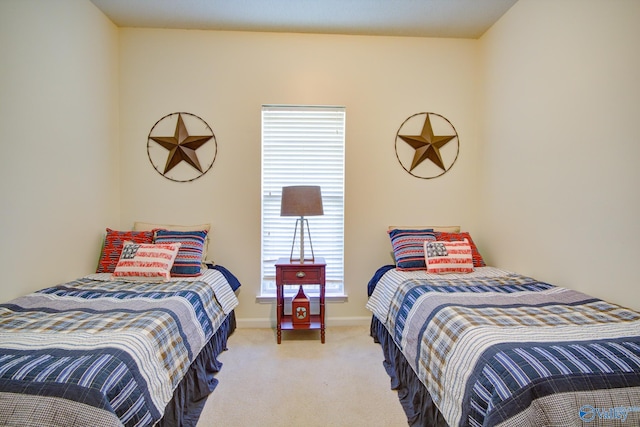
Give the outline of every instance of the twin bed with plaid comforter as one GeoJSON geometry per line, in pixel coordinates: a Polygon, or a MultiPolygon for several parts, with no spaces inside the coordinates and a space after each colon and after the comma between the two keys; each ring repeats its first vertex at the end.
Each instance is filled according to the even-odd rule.
{"type": "Polygon", "coordinates": [[[402,272],[390,267],[378,272],[377,283],[370,284],[370,296],[367,306],[374,314],[374,323],[381,325],[424,387],[443,420],[450,426],[507,426],[640,425],[640,313],[578,292],[544,283],[516,274],[483,266],[472,273],[461,275],[430,275],[425,272],[402,272]]]}
{"type": "Polygon", "coordinates": [[[30,294],[0,305],[0,425],[32,426],[59,425],[67,427],[84,425],[99,426],[150,426],[160,419],[176,388],[193,362],[237,304],[236,296],[222,273],[216,270],[208,270],[197,279],[152,283],[110,281],[110,274],[96,274],[30,294]]]}

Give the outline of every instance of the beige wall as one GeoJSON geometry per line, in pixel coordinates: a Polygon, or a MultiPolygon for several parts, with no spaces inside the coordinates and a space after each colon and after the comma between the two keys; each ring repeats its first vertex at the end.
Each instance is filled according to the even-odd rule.
{"type": "Polygon", "coordinates": [[[640,295],[635,267],[640,259],[640,167],[640,128],[637,123],[640,116],[640,50],[637,43],[640,39],[640,2],[633,0],[521,0],[481,39],[484,67],[482,122],[484,126],[481,155],[477,160],[482,166],[482,226],[479,231],[485,246],[484,253],[494,264],[636,308],[640,310],[640,295]]]}
{"type": "Polygon", "coordinates": [[[0,125],[3,153],[0,157],[1,228],[4,243],[0,244],[1,301],[94,270],[104,227],[129,228],[135,220],[213,224],[211,257],[237,274],[243,284],[238,311],[240,325],[269,325],[275,316],[272,304],[256,304],[260,277],[260,108],[263,103],[338,104],[347,107],[345,286],[349,302],[329,304],[329,323],[367,321],[365,285],[377,267],[388,262],[389,244],[384,230],[389,223],[455,223],[472,232],[488,262],[640,308],[630,268],[639,257],[638,142],[639,85],[636,74],[640,60],[634,41],[639,40],[640,3],[633,0],[520,0],[481,40],[467,40],[128,29],[116,29],[88,0],[5,0],[0,3],[0,125]],[[205,118],[216,132],[219,152],[213,170],[190,185],[170,182],[154,172],[146,157],[146,139],[151,126],[165,113],[188,111],[205,118]],[[439,179],[424,181],[409,176],[395,160],[394,135],[405,117],[421,111],[438,112],[451,120],[460,135],[461,155],[452,170],[439,179]]]}
{"type": "Polygon", "coordinates": [[[235,273],[243,284],[237,311],[240,325],[270,325],[275,318],[273,305],[255,302],[260,290],[261,104],[325,104],[346,106],[345,290],[349,297],[347,303],[331,303],[327,309],[328,322],[367,321],[371,314],[365,309],[367,283],[378,266],[388,263],[390,246],[385,228],[392,223],[456,223],[469,229],[475,226],[475,198],[474,183],[477,172],[478,138],[478,41],[462,40],[135,29],[120,30],[121,85],[120,90],[122,189],[122,225],[131,225],[135,220],[190,223],[212,222],[213,227],[210,257],[235,273]],[[214,130],[218,143],[219,155],[210,173],[191,183],[174,183],[163,178],[150,166],[145,149],[149,130],[160,117],[175,111],[191,112],[205,119],[214,130]],[[418,180],[405,172],[397,161],[394,149],[395,132],[408,116],[423,111],[437,112],[452,121],[461,138],[460,156],[454,167],[439,180],[418,180]]]}
{"type": "Polygon", "coordinates": [[[118,116],[118,30],[93,4],[85,0],[36,1],[32,0],[2,0],[0,4],[0,141],[0,236],[0,301],[80,276],[95,268],[102,232],[106,226],[119,227],[118,116]]]}

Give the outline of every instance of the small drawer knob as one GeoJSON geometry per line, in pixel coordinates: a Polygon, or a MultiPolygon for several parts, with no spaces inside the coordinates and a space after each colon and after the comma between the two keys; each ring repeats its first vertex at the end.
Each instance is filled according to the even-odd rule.
{"type": "Polygon", "coordinates": [[[306,275],[306,273],[302,271],[300,271],[296,273],[296,277],[300,278],[304,278],[306,275]]]}

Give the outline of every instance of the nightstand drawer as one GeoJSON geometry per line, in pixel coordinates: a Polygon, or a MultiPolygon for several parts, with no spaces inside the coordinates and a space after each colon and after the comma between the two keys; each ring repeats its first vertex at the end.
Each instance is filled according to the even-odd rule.
{"type": "Polygon", "coordinates": [[[319,284],[323,275],[321,269],[316,267],[312,268],[306,268],[302,267],[293,269],[289,268],[283,268],[281,272],[282,274],[282,280],[284,284],[291,283],[302,283],[319,284]]]}

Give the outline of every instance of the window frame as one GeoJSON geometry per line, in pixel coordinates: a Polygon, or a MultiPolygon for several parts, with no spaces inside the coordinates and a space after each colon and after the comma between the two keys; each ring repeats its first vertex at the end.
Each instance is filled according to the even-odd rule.
{"type": "MultiPolygon", "coordinates": [[[[278,258],[289,257],[295,229],[296,217],[279,217],[282,187],[292,185],[320,185],[322,194],[324,215],[307,217],[315,256],[326,259],[326,297],[344,297],[344,223],[345,155],[346,108],[342,106],[302,105],[263,105],[261,111],[261,273],[260,297],[275,297],[275,263],[278,258]],[[301,158],[308,158],[310,162],[301,162],[301,158]],[[277,169],[286,172],[278,176],[277,169]]],[[[312,296],[318,291],[317,286],[305,286],[305,290],[312,296]]],[[[310,256],[310,250],[305,229],[305,255],[310,256]]],[[[299,229],[294,250],[294,257],[298,256],[299,229]]]]}

